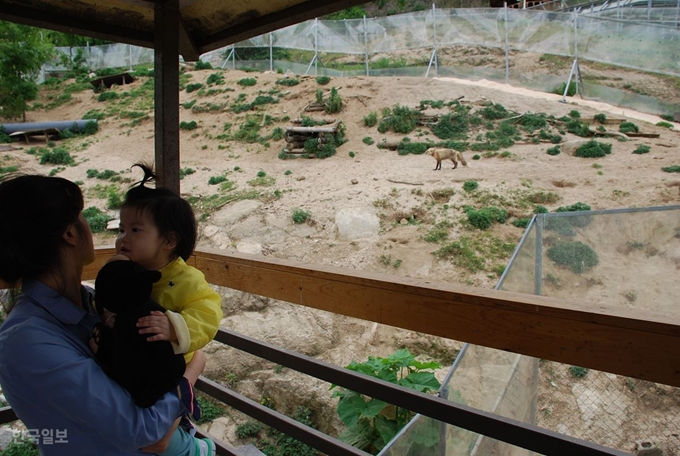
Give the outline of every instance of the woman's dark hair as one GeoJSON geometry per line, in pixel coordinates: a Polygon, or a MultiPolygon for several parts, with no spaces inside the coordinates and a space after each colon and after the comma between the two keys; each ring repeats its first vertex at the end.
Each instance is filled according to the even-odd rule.
{"type": "Polygon", "coordinates": [[[36,278],[58,264],[63,235],[69,225],[77,222],[84,205],[82,193],[77,184],[62,178],[37,175],[16,175],[0,180],[0,279],[14,285],[23,278],[36,278]]]}
{"type": "Polygon", "coordinates": [[[144,163],[138,163],[132,166],[142,168],[144,175],[143,180],[127,192],[121,208],[130,208],[147,213],[152,217],[160,235],[167,238],[171,235],[175,236],[177,245],[173,253],[186,261],[194,250],[197,238],[197,231],[195,215],[189,203],[171,190],[163,187],[155,188],[146,187],[145,183],[158,179],[151,167],[144,163]]]}

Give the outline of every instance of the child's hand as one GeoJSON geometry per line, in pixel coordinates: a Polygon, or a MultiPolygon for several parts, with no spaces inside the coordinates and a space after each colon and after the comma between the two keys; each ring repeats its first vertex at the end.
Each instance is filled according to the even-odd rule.
{"type": "Polygon", "coordinates": [[[174,328],[169,319],[164,312],[158,311],[152,311],[149,316],[143,317],[140,318],[137,323],[137,327],[142,328],[139,332],[141,334],[155,334],[146,340],[150,342],[157,341],[168,341],[177,342],[178,340],[174,328]]]}

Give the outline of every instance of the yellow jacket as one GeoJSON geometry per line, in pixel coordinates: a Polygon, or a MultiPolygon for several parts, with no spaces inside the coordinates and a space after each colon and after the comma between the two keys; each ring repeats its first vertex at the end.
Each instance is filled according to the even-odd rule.
{"type": "Polygon", "coordinates": [[[194,351],[200,349],[213,339],[219,327],[223,314],[221,306],[221,296],[209,286],[202,271],[186,264],[182,258],[177,258],[161,270],[161,279],[153,285],[151,298],[167,310],[166,314],[174,328],[179,342],[173,344],[176,353],[184,353],[186,362],[191,360],[194,351]]]}

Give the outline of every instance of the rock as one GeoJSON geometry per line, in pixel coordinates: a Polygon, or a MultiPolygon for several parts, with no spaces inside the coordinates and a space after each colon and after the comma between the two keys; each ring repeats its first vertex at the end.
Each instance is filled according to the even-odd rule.
{"type": "Polygon", "coordinates": [[[297,181],[301,181],[305,180],[305,176],[301,176],[296,178],[297,181]]]}
{"type": "Polygon", "coordinates": [[[664,452],[658,447],[657,447],[655,443],[649,440],[641,440],[636,442],[636,456],[664,456],[664,452]]]}
{"type": "Polygon", "coordinates": [[[241,241],[236,244],[236,249],[238,252],[257,255],[262,255],[262,245],[258,243],[250,241],[241,241]]]}
{"type": "Polygon", "coordinates": [[[339,210],[336,214],[335,219],[335,223],[338,229],[339,236],[347,240],[351,240],[372,237],[377,235],[379,227],[379,219],[375,214],[373,207],[352,207],[339,210]]]}
{"type": "Polygon", "coordinates": [[[247,217],[258,209],[264,204],[260,201],[254,200],[242,200],[226,206],[221,209],[214,214],[211,219],[213,224],[219,227],[233,225],[241,219],[247,217]]]}
{"type": "Polygon", "coordinates": [[[408,224],[408,220],[406,218],[402,218],[399,223],[402,225],[406,225],[408,224]]]}
{"type": "Polygon", "coordinates": [[[574,156],[577,149],[588,142],[590,142],[586,140],[576,140],[574,141],[570,141],[560,145],[561,147],[560,149],[562,153],[574,156]]]}
{"type": "Polygon", "coordinates": [[[358,180],[356,179],[352,179],[351,182],[353,184],[358,184],[358,180]]]}

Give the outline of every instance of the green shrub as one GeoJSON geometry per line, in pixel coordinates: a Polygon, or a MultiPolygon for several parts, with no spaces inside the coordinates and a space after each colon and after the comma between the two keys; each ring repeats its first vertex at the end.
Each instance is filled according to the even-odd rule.
{"type": "Polygon", "coordinates": [[[106,229],[108,221],[112,219],[102,212],[99,208],[92,206],[84,209],[82,213],[88,224],[90,228],[93,233],[104,232],[106,229]]]}
{"type": "Polygon", "coordinates": [[[539,205],[535,207],[533,213],[536,214],[547,213],[549,212],[548,209],[543,206],[539,205]]]}
{"type": "MultiPolygon", "coordinates": [[[[564,82],[559,85],[553,88],[551,92],[558,95],[563,96],[568,83],[564,82]]],[[[574,96],[576,93],[576,84],[572,82],[570,82],[569,87],[567,91],[567,96],[574,96]]]]}
{"type": "Polygon", "coordinates": [[[285,136],[285,132],[281,127],[277,127],[272,131],[271,138],[272,140],[277,141],[282,140],[285,136]]]}
{"type": "Polygon", "coordinates": [[[197,124],[196,121],[189,121],[191,122],[181,121],[179,125],[179,129],[182,130],[193,130],[197,128],[197,124]]]}
{"type": "Polygon", "coordinates": [[[67,149],[63,147],[58,147],[50,150],[43,149],[40,159],[40,164],[48,164],[67,165],[71,165],[75,163],[74,159],[71,156],[67,149]]]}
{"type": "Polygon", "coordinates": [[[257,176],[259,178],[264,177],[266,176],[266,172],[262,171],[258,171],[257,176]]]}
{"type": "Polygon", "coordinates": [[[645,154],[650,152],[650,146],[641,144],[631,153],[636,154],[645,154]]]}
{"type": "Polygon", "coordinates": [[[637,125],[631,122],[622,122],[619,127],[619,131],[625,134],[626,133],[638,133],[639,129],[637,125]]]}
{"type": "MultiPolygon", "coordinates": [[[[347,428],[338,438],[374,455],[382,448],[414,417],[415,413],[403,408],[393,406],[380,400],[368,397],[350,390],[332,385],[332,398],[339,398],[337,409],[338,415],[347,428]]],[[[436,362],[419,362],[407,349],[401,349],[386,358],[369,356],[368,361],[363,363],[352,362],[345,368],[424,393],[437,391],[441,385],[435,376],[434,371],[442,366],[436,362]]],[[[435,432],[419,435],[418,443],[421,452],[412,454],[433,454],[432,450],[438,443],[438,434],[434,428],[435,432]]]]}
{"type": "Polygon", "coordinates": [[[341,111],[343,104],[342,100],[336,88],[332,87],[326,108],[326,113],[331,114],[337,113],[341,111]]]}
{"type": "Polygon", "coordinates": [[[549,155],[554,156],[560,154],[560,146],[554,146],[556,147],[548,148],[546,152],[549,155]]]}
{"type": "Polygon", "coordinates": [[[284,175],[291,175],[292,173],[292,171],[290,170],[286,170],[284,173],[284,175]]]}
{"type": "Polygon", "coordinates": [[[586,376],[589,370],[587,368],[576,366],[571,366],[569,369],[570,374],[574,377],[577,378],[582,378],[586,376]]]}
{"type": "Polygon", "coordinates": [[[296,224],[301,224],[306,222],[311,216],[310,212],[305,211],[299,208],[295,208],[293,211],[292,216],[293,222],[296,224]]]}
{"type": "Polygon", "coordinates": [[[391,111],[388,107],[383,113],[383,117],[378,126],[378,131],[384,133],[391,130],[396,133],[408,134],[415,129],[422,115],[420,111],[403,106],[396,105],[391,111]]]}
{"type": "Polygon", "coordinates": [[[465,192],[470,192],[474,191],[478,189],[479,185],[476,181],[465,181],[463,185],[463,190],[467,191],[465,192]]]}
{"type": "Polygon", "coordinates": [[[672,123],[662,121],[657,123],[656,126],[672,129],[673,128],[673,124],[670,124],[672,123]]]}
{"type": "Polygon", "coordinates": [[[349,153],[350,158],[354,158],[355,156],[355,152],[351,151],[349,153]]]}
{"type": "Polygon", "coordinates": [[[262,425],[257,422],[248,422],[238,426],[236,430],[236,436],[240,439],[245,439],[255,437],[259,434],[262,429],[262,425]]]}
{"type": "Polygon", "coordinates": [[[320,85],[326,85],[330,82],[331,78],[328,76],[319,76],[316,78],[316,82],[320,85]]]}
{"type": "Polygon", "coordinates": [[[248,87],[253,86],[257,84],[257,79],[253,78],[244,78],[237,81],[238,82],[236,83],[243,87],[248,87]]]}
{"type": "Polygon", "coordinates": [[[363,121],[365,126],[368,127],[374,127],[377,123],[377,113],[373,111],[366,116],[364,116],[363,121]]]}
{"type": "Polygon", "coordinates": [[[568,116],[575,119],[580,118],[581,118],[581,115],[579,111],[577,110],[571,110],[568,114],[568,116]]]}
{"type": "Polygon", "coordinates": [[[223,75],[220,73],[212,73],[206,80],[206,84],[211,85],[222,85],[225,83],[223,75]]]}
{"type": "Polygon", "coordinates": [[[196,62],[195,66],[195,70],[213,69],[211,68],[213,68],[210,62],[204,62],[200,60],[196,62]]]}
{"type": "Polygon", "coordinates": [[[185,89],[187,93],[192,93],[190,92],[196,91],[202,88],[204,84],[200,83],[191,83],[193,84],[188,84],[185,89]]]}
{"type": "Polygon", "coordinates": [[[512,224],[516,227],[521,228],[526,228],[528,225],[530,221],[530,219],[528,218],[521,218],[513,220],[512,224]]]}
{"type": "Polygon", "coordinates": [[[578,136],[583,137],[590,137],[590,131],[587,125],[583,123],[577,119],[571,119],[566,122],[567,131],[578,136]]]}
{"type": "Polygon", "coordinates": [[[113,92],[110,91],[106,92],[100,93],[97,99],[100,102],[111,100],[118,98],[119,96],[117,92],[113,92]]]}
{"type": "Polygon", "coordinates": [[[507,219],[507,212],[503,209],[491,206],[478,209],[480,210],[471,209],[467,211],[468,221],[476,228],[484,230],[489,229],[493,222],[504,223],[507,219]]]}
{"type": "Polygon", "coordinates": [[[0,456],[40,456],[40,454],[37,445],[33,441],[26,439],[27,440],[20,439],[18,440],[12,440],[4,449],[0,451],[0,456]]]}
{"type": "Polygon", "coordinates": [[[97,120],[101,120],[105,118],[106,117],[105,113],[102,112],[96,109],[93,109],[84,114],[82,117],[83,120],[89,120],[87,119],[97,120]]]}
{"type": "Polygon", "coordinates": [[[301,82],[298,80],[299,79],[286,77],[276,80],[276,84],[290,87],[293,86],[297,85],[301,82]]]}
{"type": "Polygon", "coordinates": [[[481,109],[480,113],[483,118],[487,120],[495,120],[507,118],[510,114],[502,105],[498,104],[492,104],[481,109]]]}
{"type": "Polygon", "coordinates": [[[181,168],[179,171],[179,178],[182,179],[187,175],[190,175],[195,173],[195,170],[192,168],[187,167],[185,168],[181,168]]]}
{"type": "Polygon", "coordinates": [[[370,145],[374,144],[374,140],[370,137],[369,136],[362,138],[363,143],[370,145]]]}
{"type": "Polygon", "coordinates": [[[214,402],[205,398],[199,395],[196,398],[201,408],[201,417],[196,423],[203,424],[208,423],[213,421],[218,417],[226,415],[226,411],[219,406],[214,402]]]}
{"type": "Polygon", "coordinates": [[[579,147],[577,149],[574,155],[577,157],[592,158],[603,157],[611,153],[612,145],[600,142],[593,140],[591,140],[579,147]]]}
{"type": "Polygon", "coordinates": [[[562,266],[566,266],[576,273],[582,273],[590,269],[598,264],[598,258],[596,252],[592,250],[589,246],[579,241],[559,242],[547,250],[547,254],[548,258],[557,264],[562,266]]]}
{"type": "Polygon", "coordinates": [[[476,154],[472,156],[472,158],[473,160],[477,160],[481,159],[481,156],[478,154],[476,154]]]}
{"type": "Polygon", "coordinates": [[[211,176],[209,179],[208,184],[211,185],[216,185],[224,182],[227,181],[227,177],[225,176],[211,176]]]}
{"type": "Polygon", "coordinates": [[[674,166],[665,167],[661,167],[662,171],[670,173],[680,173],[680,165],[672,165],[674,166]]]}
{"type": "Polygon", "coordinates": [[[597,114],[593,117],[595,121],[601,124],[603,124],[606,122],[606,118],[607,119],[605,114],[599,113],[601,114],[597,114]]]}

